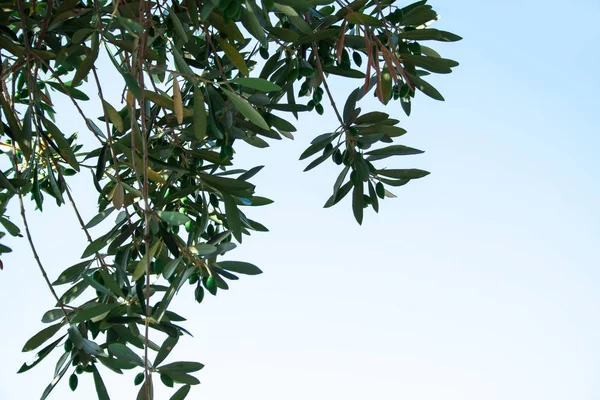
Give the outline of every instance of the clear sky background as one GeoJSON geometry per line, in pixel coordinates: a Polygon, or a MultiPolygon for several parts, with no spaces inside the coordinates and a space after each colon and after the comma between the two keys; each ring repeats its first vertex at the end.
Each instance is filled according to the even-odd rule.
{"type": "MultiPolygon", "coordinates": [[[[424,168],[433,174],[396,190],[397,199],[383,201],[379,215],[369,211],[361,228],[354,222],[349,201],[328,210],[322,209],[338,172],[332,164],[304,174],[298,156],[314,136],[338,127],[332,115],[301,117],[295,142],[282,141],[263,151],[240,145],[236,162],[248,167],[260,164],[268,166],[255,178],[258,193],[277,200],[274,205],[250,211],[272,231],[247,238],[230,258],[254,262],[265,274],[232,283],[230,291],[207,297],[201,307],[193,303],[192,287],[186,287],[174,308],[190,320],[184,324],[196,337],[186,339],[172,355],[173,359],[199,360],[207,365],[198,375],[203,384],[193,389],[189,398],[217,400],[393,399],[422,400],[588,400],[600,398],[600,268],[599,105],[598,56],[600,4],[597,0],[557,1],[439,1],[431,2],[442,17],[436,27],[458,33],[466,39],[455,44],[431,43],[442,55],[462,63],[452,74],[431,79],[448,100],[441,104],[419,94],[413,105],[413,116],[406,118],[397,103],[386,107],[410,132],[398,142],[426,150],[424,155],[394,160],[394,166],[424,168]]],[[[19,352],[26,339],[43,327],[39,319],[52,301],[23,240],[10,239],[14,253],[3,258],[5,270],[0,273],[3,326],[1,330],[0,399],[37,399],[50,380],[58,353],[27,373],[15,376],[16,369],[34,355],[19,352]]],[[[58,209],[46,201],[50,213],[30,213],[36,243],[52,278],[77,261],[86,241],[69,207],[58,209]]],[[[113,399],[134,399],[133,373],[124,378],[106,372],[104,376],[113,399]]],[[[84,374],[76,394],[71,394],[64,380],[50,399],[79,398],[83,389],[93,399],[92,377],[84,374]]],[[[96,194],[78,190],[77,179],[70,181],[88,220],[95,214],[96,194]]],[[[333,84],[341,103],[352,87],[333,84]]],[[[361,103],[363,110],[380,108],[370,97],[361,103]]],[[[73,121],[73,130],[85,132],[72,113],[63,118],[73,121]]],[[[157,399],[168,399],[163,388],[157,390],[157,399]]]]}

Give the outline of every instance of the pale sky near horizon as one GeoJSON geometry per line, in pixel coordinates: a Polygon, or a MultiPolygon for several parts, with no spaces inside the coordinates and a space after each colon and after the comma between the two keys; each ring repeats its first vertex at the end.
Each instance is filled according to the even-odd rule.
{"type": "MultiPolygon", "coordinates": [[[[360,400],[592,400],[600,398],[600,219],[598,94],[600,90],[597,20],[600,15],[599,1],[437,1],[430,1],[443,18],[433,27],[449,30],[465,37],[460,43],[429,43],[443,55],[462,63],[452,74],[430,79],[446,98],[443,104],[418,95],[410,119],[392,102],[386,111],[400,118],[408,133],[396,142],[425,150],[426,154],[393,160],[394,166],[424,168],[433,174],[393,191],[399,198],[382,201],[380,213],[366,212],[362,228],[354,222],[349,200],[331,209],[322,209],[339,170],[330,164],[304,174],[298,156],[314,136],[338,127],[332,115],[301,117],[295,141],[275,142],[263,151],[240,145],[236,162],[243,166],[267,165],[254,180],[258,193],[276,200],[273,205],[247,211],[272,232],[250,236],[229,258],[256,263],[265,273],[233,282],[229,291],[207,297],[201,306],[193,302],[192,286],[186,286],[173,308],[189,319],[183,325],[195,335],[181,342],[171,356],[173,360],[197,360],[207,366],[196,375],[203,384],[193,388],[188,399],[235,400],[360,400]]],[[[0,400],[37,399],[52,378],[58,352],[27,373],[15,375],[22,362],[31,362],[35,353],[20,353],[25,341],[45,326],[38,320],[53,302],[28,251],[26,239],[3,239],[15,252],[3,257],[4,271],[0,271],[0,300],[4,304],[0,372],[0,400]]],[[[36,244],[52,278],[77,261],[86,242],[69,207],[54,208],[46,195],[49,213],[29,212],[36,244]]],[[[135,399],[132,372],[122,378],[102,369],[112,399],[135,399]]],[[[49,399],[95,398],[91,375],[81,375],[78,391],[71,394],[65,378],[49,399]]],[[[72,186],[88,220],[95,214],[96,193],[79,192],[74,179],[72,186]]],[[[155,379],[155,399],[168,399],[172,392],[155,379]]],[[[341,103],[352,87],[333,84],[341,103]]],[[[362,110],[380,108],[372,98],[364,98],[362,110]]],[[[84,131],[72,113],[73,129],[84,131]]]]}

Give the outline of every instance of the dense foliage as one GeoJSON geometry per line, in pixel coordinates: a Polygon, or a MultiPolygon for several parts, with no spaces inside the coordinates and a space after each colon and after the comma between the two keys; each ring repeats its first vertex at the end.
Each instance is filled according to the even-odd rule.
{"type": "MultiPolygon", "coordinates": [[[[444,98],[423,78],[430,73],[448,73],[459,63],[442,57],[421,41],[459,41],[455,34],[427,27],[438,15],[424,0],[400,8],[393,0],[168,0],[162,1],[52,0],[0,2],[1,148],[6,157],[0,172],[0,222],[12,236],[22,236],[13,216],[7,215],[7,204],[15,197],[19,202],[24,230],[40,270],[57,302],[41,320],[49,325],[26,342],[22,351],[37,351],[35,362],[21,366],[20,373],[31,369],[51,353],[60,352],[55,375],[41,399],[45,399],[63,376],[70,374],[69,384],[74,391],[81,376],[92,375],[99,399],[109,399],[100,371],[138,369],[139,400],[153,398],[153,377],[167,386],[181,385],[171,399],[182,399],[199,380],[191,374],[203,368],[198,361],[164,361],[186,330],[180,325],[185,319],[169,308],[171,300],[185,282],[195,285],[195,301],[201,303],[206,292],[215,295],[241,274],[260,274],[260,269],[247,262],[229,260],[229,253],[252,231],[264,232],[268,229],[251,218],[251,208],[272,203],[269,199],[256,195],[251,179],[262,167],[245,170],[233,168],[236,144],[241,141],[260,148],[282,138],[293,139],[294,126],[289,120],[303,113],[324,113],[323,102],[330,103],[340,125],[335,131],[318,134],[299,159],[313,158],[306,171],[330,159],[342,170],[324,207],[333,206],[351,192],[353,216],[361,224],[365,207],[378,211],[380,201],[393,195],[388,189],[428,175],[423,170],[385,168],[379,161],[394,156],[417,154],[422,151],[392,142],[405,133],[396,119],[383,112],[362,112],[357,102],[369,93],[409,115],[417,90],[439,101],[444,98]],[[51,282],[35,249],[22,200],[28,196],[42,213],[45,199],[51,198],[59,205],[69,201],[89,241],[79,263],[64,270],[51,282]],[[67,177],[90,170],[90,187],[73,189],[98,191],[98,215],[84,222],[73,199],[67,177]],[[62,95],[71,102],[70,113],[84,121],[97,145],[89,150],[76,143],[76,135],[56,122],[54,100],[62,95]],[[87,116],[79,105],[93,95],[80,90],[84,82],[94,86],[102,105],[97,115],[87,116]],[[336,76],[357,87],[347,99],[336,99],[327,82],[336,76]],[[123,78],[119,84],[102,80],[107,68],[114,68],[123,78]],[[103,94],[108,89],[122,92],[121,102],[109,102],[103,94]],[[108,225],[103,235],[93,237],[90,228],[108,225]]],[[[0,244],[0,254],[11,250],[0,244]]]]}

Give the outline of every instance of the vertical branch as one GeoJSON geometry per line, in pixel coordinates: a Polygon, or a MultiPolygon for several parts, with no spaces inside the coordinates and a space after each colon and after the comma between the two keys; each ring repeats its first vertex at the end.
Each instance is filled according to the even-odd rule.
{"type": "MultiPolygon", "coordinates": [[[[149,307],[150,287],[151,257],[149,258],[151,237],[150,228],[151,208],[149,200],[148,170],[149,166],[149,153],[147,125],[145,109],[145,95],[144,97],[145,86],[143,69],[146,54],[145,53],[149,32],[147,28],[151,20],[151,17],[145,0],[141,0],[139,6],[139,22],[141,26],[145,27],[144,33],[140,35],[138,46],[135,53],[135,62],[132,62],[132,68],[141,90],[141,97],[139,100],[140,110],[143,166],[143,184],[141,188],[144,205],[144,240],[146,263],[145,285],[144,294],[146,308],[144,338],[144,373],[145,379],[144,386],[146,398],[151,399],[150,372],[148,355],[149,345],[149,323],[151,307],[149,307]]],[[[133,128],[135,123],[135,100],[132,104],[133,113],[131,119],[133,128]]],[[[132,152],[135,158],[135,135],[132,131],[132,152]]],[[[139,173],[134,157],[132,161],[135,171],[137,177],[139,173]]]]}

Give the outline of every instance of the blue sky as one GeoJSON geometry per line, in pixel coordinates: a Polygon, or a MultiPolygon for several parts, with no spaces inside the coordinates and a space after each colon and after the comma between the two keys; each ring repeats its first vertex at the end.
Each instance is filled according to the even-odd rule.
{"type": "MultiPolygon", "coordinates": [[[[230,290],[195,307],[189,288],[174,305],[189,320],[185,326],[195,334],[174,353],[174,359],[194,359],[206,364],[192,398],[286,400],[314,399],[507,400],[597,399],[600,395],[599,293],[600,202],[598,149],[600,145],[597,94],[600,90],[598,43],[600,36],[594,22],[600,17],[600,3],[582,0],[568,3],[552,1],[432,2],[442,17],[436,27],[458,33],[466,39],[454,44],[432,44],[442,55],[462,63],[453,74],[431,79],[447,99],[443,104],[418,95],[411,118],[406,118],[397,103],[387,107],[410,132],[398,142],[426,150],[425,154],[394,161],[394,165],[427,169],[433,174],[396,190],[397,199],[383,201],[379,216],[369,211],[361,228],[353,220],[348,201],[331,209],[322,209],[338,172],[330,165],[305,173],[297,157],[313,137],[338,126],[332,116],[301,118],[295,141],[275,143],[266,151],[240,146],[237,160],[242,166],[267,165],[256,178],[259,193],[277,200],[274,205],[256,210],[254,215],[272,231],[249,238],[231,257],[256,263],[266,273],[235,282],[230,290]]],[[[31,354],[19,353],[24,341],[43,326],[37,320],[52,302],[23,241],[12,240],[13,255],[5,257],[0,282],[6,328],[0,332],[4,362],[0,366],[0,399],[37,399],[50,378],[55,364],[48,360],[27,374],[13,375],[23,361],[30,361],[31,354]]],[[[39,250],[52,276],[76,262],[85,242],[68,207],[43,216],[30,213],[39,250]]],[[[114,399],[135,397],[131,377],[106,379],[114,399]]],[[[75,180],[72,186],[88,218],[94,215],[95,195],[77,191],[75,180]]],[[[73,398],[64,382],[52,398],[73,398]]],[[[342,103],[350,87],[333,84],[342,103]]],[[[372,99],[364,99],[363,110],[380,108],[372,99]]],[[[79,388],[92,390],[91,376],[79,388]]],[[[72,130],[84,130],[75,122],[72,130]]]]}

